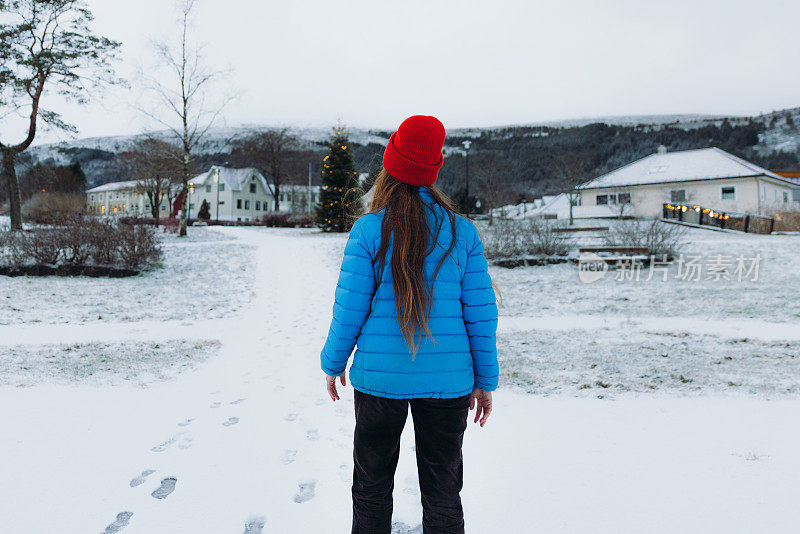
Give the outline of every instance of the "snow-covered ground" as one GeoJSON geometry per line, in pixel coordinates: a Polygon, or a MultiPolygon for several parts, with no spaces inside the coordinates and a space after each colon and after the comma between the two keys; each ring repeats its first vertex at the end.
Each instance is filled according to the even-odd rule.
{"type": "MultiPolygon", "coordinates": [[[[211,230],[192,228],[192,239],[166,247],[165,269],[127,280],[0,279],[0,334],[3,478],[0,494],[0,531],[12,533],[348,532],[349,528],[352,430],[352,389],[345,388],[342,402],[329,403],[317,358],[327,330],[344,236],[323,236],[312,230],[219,228],[204,237],[211,230]]],[[[800,329],[797,272],[800,238],[743,236],[696,231],[691,248],[698,251],[762,252],[764,270],[759,282],[735,283],[667,281],[579,283],[575,266],[562,265],[491,271],[504,295],[499,340],[504,382],[495,395],[495,410],[484,430],[470,424],[465,440],[465,511],[469,532],[794,532],[800,519],[798,400],[800,329]]],[[[404,435],[395,493],[395,533],[422,532],[411,426],[404,435]]]]}

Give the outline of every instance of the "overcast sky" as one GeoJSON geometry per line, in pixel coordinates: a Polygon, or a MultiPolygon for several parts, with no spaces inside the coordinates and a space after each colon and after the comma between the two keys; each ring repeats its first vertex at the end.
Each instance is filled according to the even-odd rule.
{"type": "MultiPolygon", "coordinates": [[[[415,0],[311,1],[199,0],[194,30],[195,39],[205,42],[208,64],[231,70],[219,89],[240,94],[226,110],[223,123],[230,126],[253,123],[327,127],[339,117],[348,125],[392,129],[406,116],[419,113],[437,115],[447,127],[484,126],[610,115],[679,113],[752,114],[800,105],[800,44],[794,32],[800,13],[800,1],[748,1],[550,0],[419,1],[415,0]]],[[[96,17],[95,30],[123,43],[122,76],[133,76],[137,66],[153,63],[149,39],[166,36],[173,30],[176,13],[170,0],[87,0],[96,17]]],[[[115,88],[100,102],[82,108],[59,106],[54,96],[46,104],[64,111],[65,118],[78,125],[81,137],[141,132],[154,126],[131,107],[137,93],[115,88]]]]}

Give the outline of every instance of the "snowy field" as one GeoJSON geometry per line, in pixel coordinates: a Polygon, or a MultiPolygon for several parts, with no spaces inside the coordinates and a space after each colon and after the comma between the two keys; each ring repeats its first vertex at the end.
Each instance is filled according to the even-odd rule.
{"type": "MultiPolygon", "coordinates": [[[[4,481],[0,494],[1,533],[76,532],[168,533],[349,532],[353,390],[348,386],[335,406],[328,400],[317,358],[327,330],[344,236],[321,235],[315,231],[254,228],[191,228],[190,240],[167,244],[163,268],[130,280],[21,278],[0,280],[0,402],[3,424],[0,442],[4,481]]],[[[465,440],[465,507],[468,532],[795,532],[800,516],[798,425],[800,377],[799,236],[750,236],[694,231],[688,253],[762,254],[761,275],[756,282],[662,280],[580,283],[574,265],[491,270],[504,296],[499,338],[502,378],[489,424],[482,430],[470,424],[465,440]]],[[[404,434],[395,492],[395,533],[422,533],[411,425],[404,434]]]]}

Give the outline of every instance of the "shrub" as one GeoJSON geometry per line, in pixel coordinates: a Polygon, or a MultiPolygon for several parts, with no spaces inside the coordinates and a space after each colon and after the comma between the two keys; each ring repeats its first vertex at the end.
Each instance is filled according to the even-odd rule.
{"type": "Polygon", "coordinates": [[[506,258],[535,255],[542,256],[562,256],[568,254],[571,244],[570,238],[566,234],[554,231],[562,225],[551,221],[535,218],[517,219],[519,220],[504,219],[496,220],[485,244],[486,253],[488,258],[506,258]]]}
{"type": "Polygon", "coordinates": [[[639,247],[647,248],[649,255],[662,256],[674,257],[685,242],[686,228],[675,224],[664,223],[656,219],[651,220],[641,219],[632,219],[619,222],[611,226],[605,239],[608,246],[639,247]]]}
{"type": "Polygon", "coordinates": [[[95,264],[111,266],[117,262],[118,254],[117,248],[118,242],[118,234],[117,229],[113,223],[106,219],[92,219],[88,225],[88,243],[90,251],[90,257],[95,264]]]}
{"type": "Polygon", "coordinates": [[[149,226],[120,224],[107,219],[73,217],[63,221],[57,226],[39,227],[23,232],[0,231],[0,267],[43,266],[54,266],[58,267],[38,271],[49,273],[62,272],[70,274],[79,274],[89,271],[98,271],[113,276],[112,272],[121,268],[137,270],[155,263],[161,258],[161,246],[155,228],[149,226]]]}
{"type": "Polygon", "coordinates": [[[62,221],[58,230],[62,247],[62,257],[66,263],[76,265],[82,265],[86,263],[91,255],[92,250],[90,242],[90,237],[91,225],[87,224],[87,220],[82,216],[76,216],[62,221]]]}
{"type": "Polygon", "coordinates": [[[22,232],[13,232],[9,230],[0,229],[0,265],[17,266],[24,264],[26,261],[26,255],[21,246],[21,237],[22,232]]]}
{"type": "Polygon", "coordinates": [[[159,242],[156,236],[156,232],[154,228],[147,226],[120,225],[118,229],[119,241],[118,249],[121,258],[125,266],[131,268],[138,268],[155,263],[160,260],[162,254],[159,242]]]}
{"type": "Polygon", "coordinates": [[[287,224],[291,227],[304,228],[311,228],[315,226],[314,216],[304,213],[291,213],[287,220],[287,224]]]}
{"type": "Polygon", "coordinates": [[[65,219],[84,213],[85,209],[85,198],[81,195],[61,193],[38,193],[25,202],[22,208],[22,214],[25,219],[40,224],[52,224],[65,219]]]}
{"type": "Polygon", "coordinates": [[[63,253],[63,242],[62,233],[59,229],[53,228],[38,228],[34,230],[26,232],[22,232],[17,236],[19,248],[23,254],[37,264],[56,265],[63,253]]]}

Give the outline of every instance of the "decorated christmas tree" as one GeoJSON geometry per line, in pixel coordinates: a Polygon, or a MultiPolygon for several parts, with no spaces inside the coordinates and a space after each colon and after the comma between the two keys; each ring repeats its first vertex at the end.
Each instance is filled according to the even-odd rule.
{"type": "Polygon", "coordinates": [[[358,188],[358,175],[354,167],[352,153],[347,134],[344,128],[337,126],[334,131],[328,143],[328,153],[323,160],[322,179],[322,186],[319,203],[316,210],[316,223],[324,232],[347,232],[361,211],[360,192],[358,188]]]}

